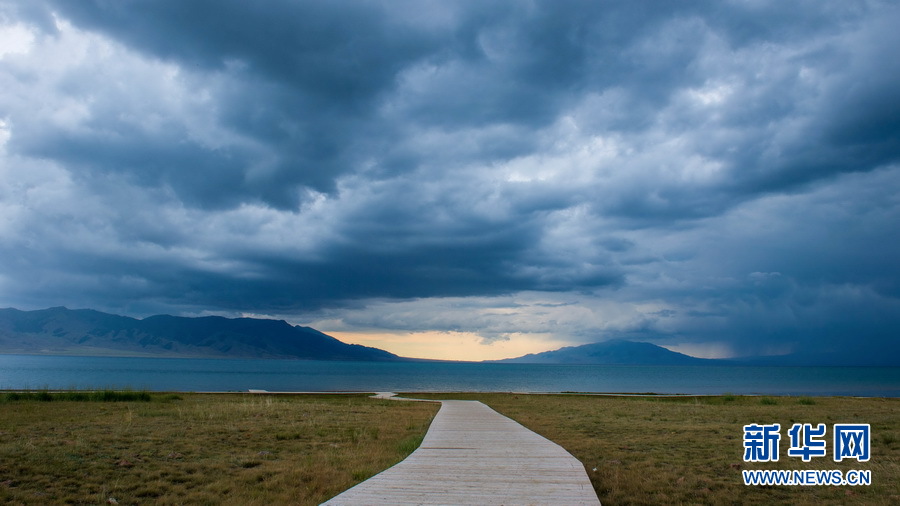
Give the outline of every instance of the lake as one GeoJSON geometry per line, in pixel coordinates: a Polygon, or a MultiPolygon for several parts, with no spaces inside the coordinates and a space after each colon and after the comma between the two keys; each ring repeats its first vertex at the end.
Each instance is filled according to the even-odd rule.
{"type": "Polygon", "coordinates": [[[155,391],[245,391],[252,389],[275,391],[437,391],[558,392],[696,394],[830,395],[900,397],[900,367],[750,367],[728,366],[627,366],[406,362],[352,362],[285,360],[248,360],[0,355],[0,389],[51,389],[128,388],[155,391]]]}

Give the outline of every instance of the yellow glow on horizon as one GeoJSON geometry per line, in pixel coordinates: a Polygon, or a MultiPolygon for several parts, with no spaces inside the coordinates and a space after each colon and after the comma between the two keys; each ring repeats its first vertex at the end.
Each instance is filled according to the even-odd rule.
{"type": "Polygon", "coordinates": [[[497,341],[484,345],[479,335],[467,332],[439,332],[435,331],[415,332],[347,332],[322,330],[327,334],[347,343],[379,348],[404,357],[449,360],[479,361],[519,357],[526,354],[547,351],[570,345],[571,343],[556,340],[546,335],[516,334],[504,341],[497,341]]]}

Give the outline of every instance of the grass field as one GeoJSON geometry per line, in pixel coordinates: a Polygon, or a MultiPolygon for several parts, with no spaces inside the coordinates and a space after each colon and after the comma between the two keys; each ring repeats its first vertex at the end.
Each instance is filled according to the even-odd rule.
{"type": "Polygon", "coordinates": [[[900,504],[900,399],[817,398],[720,396],[716,397],[623,397],[564,395],[462,394],[444,395],[407,394],[414,397],[435,398],[477,399],[564,447],[584,464],[603,505],[637,504],[900,504]],[[832,458],[832,442],[828,440],[826,457],[813,458],[808,464],[786,453],[790,443],[787,431],[793,423],[826,423],[829,438],[834,423],[871,423],[871,460],[865,463],[845,460],[837,464],[832,458]],[[851,469],[872,470],[872,486],[744,486],[740,473],[745,469],[851,469]],[[743,463],[743,426],[752,423],[768,424],[781,423],[780,461],[768,463],[743,463]]]}
{"type": "Polygon", "coordinates": [[[161,394],[101,392],[97,394],[33,392],[27,395],[0,393],[0,504],[317,504],[405,458],[419,443],[438,408],[437,404],[371,400],[364,395],[337,395],[161,394]]]}
{"type": "MultiPolygon", "coordinates": [[[[298,395],[97,393],[89,396],[40,392],[25,397],[0,394],[0,504],[108,504],[111,498],[120,504],[317,504],[402,459],[418,445],[438,407],[432,404],[372,400],[363,395],[298,395]]],[[[563,395],[463,394],[410,394],[419,397],[477,399],[563,446],[584,464],[603,504],[900,504],[900,399],[753,397],[622,397],[563,395]],[[834,463],[830,453],[807,464],[786,455],[789,440],[786,430],[794,423],[826,423],[830,434],[832,423],[871,423],[871,461],[834,463]],[[854,487],[744,486],[740,475],[743,469],[871,469],[873,485],[854,487]],[[743,424],[778,422],[783,427],[779,462],[761,464],[743,463],[743,424]]]]}

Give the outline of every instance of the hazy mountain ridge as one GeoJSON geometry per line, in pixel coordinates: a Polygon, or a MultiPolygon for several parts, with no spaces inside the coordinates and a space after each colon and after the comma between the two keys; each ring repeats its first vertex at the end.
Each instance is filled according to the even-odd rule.
{"type": "Polygon", "coordinates": [[[671,351],[665,348],[646,342],[637,342],[618,339],[578,346],[566,347],[551,351],[525,355],[521,357],[494,361],[500,363],[561,364],[593,364],[616,365],[711,365],[719,362],[715,360],[702,359],[671,351]]]}
{"type": "Polygon", "coordinates": [[[281,320],[242,318],[234,319],[214,316],[194,318],[158,315],[140,319],[110,314],[88,309],[72,310],[62,307],[26,312],[10,308],[0,310],[0,353],[145,356],[170,356],[224,358],[260,358],[393,361],[406,359],[380,349],[345,343],[311,328],[291,325],[281,320]]]}
{"type": "Polygon", "coordinates": [[[801,353],[773,356],[756,356],[725,359],[710,359],[694,357],[673,351],[651,343],[616,339],[607,341],[577,346],[566,347],[551,351],[525,355],[521,357],[492,361],[498,363],[559,364],[634,365],[707,365],[730,366],[858,366],[863,367],[880,366],[893,367],[900,366],[900,358],[887,354],[874,355],[863,350],[850,350],[846,352],[821,352],[801,353]]]}

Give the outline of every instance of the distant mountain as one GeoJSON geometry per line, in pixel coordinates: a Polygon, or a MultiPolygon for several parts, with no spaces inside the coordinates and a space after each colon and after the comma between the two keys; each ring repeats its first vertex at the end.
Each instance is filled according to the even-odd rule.
{"type": "Polygon", "coordinates": [[[138,319],[85,309],[77,310],[58,307],[43,310],[23,311],[10,308],[0,310],[0,353],[94,355],[240,358],[391,361],[408,360],[380,349],[344,343],[312,328],[291,325],[281,320],[242,318],[232,319],[216,316],[192,318],[161,315],[138,319]]]}
{"type": "Polygon", "coordinates": [[[557,350],[525,355],[521,357],[494,361],[502,363],[566,364],[644,365],[703,365],[719,363],[715,360],[702,359],[671,351],[665,348],[646,342],[635,342],[618,339],[603,342],[571,347],[565,347],[557,350]]]}
{"type": "Polygon", "coordinates": [[[773,356],[756,356],[725,359],[703,359],[671,351],[665,348],[646,342],[635,342],[618,339],[603,342],[564,348],[510,359],[489,361],[503,363],[561,364],[649,365],[708,365],[731,366],[879,366],[896,367],[900,366],[900,356],[895,353],[872,353],[866,349],[841,352],[823,352],[801,353],[773,356]]]}

